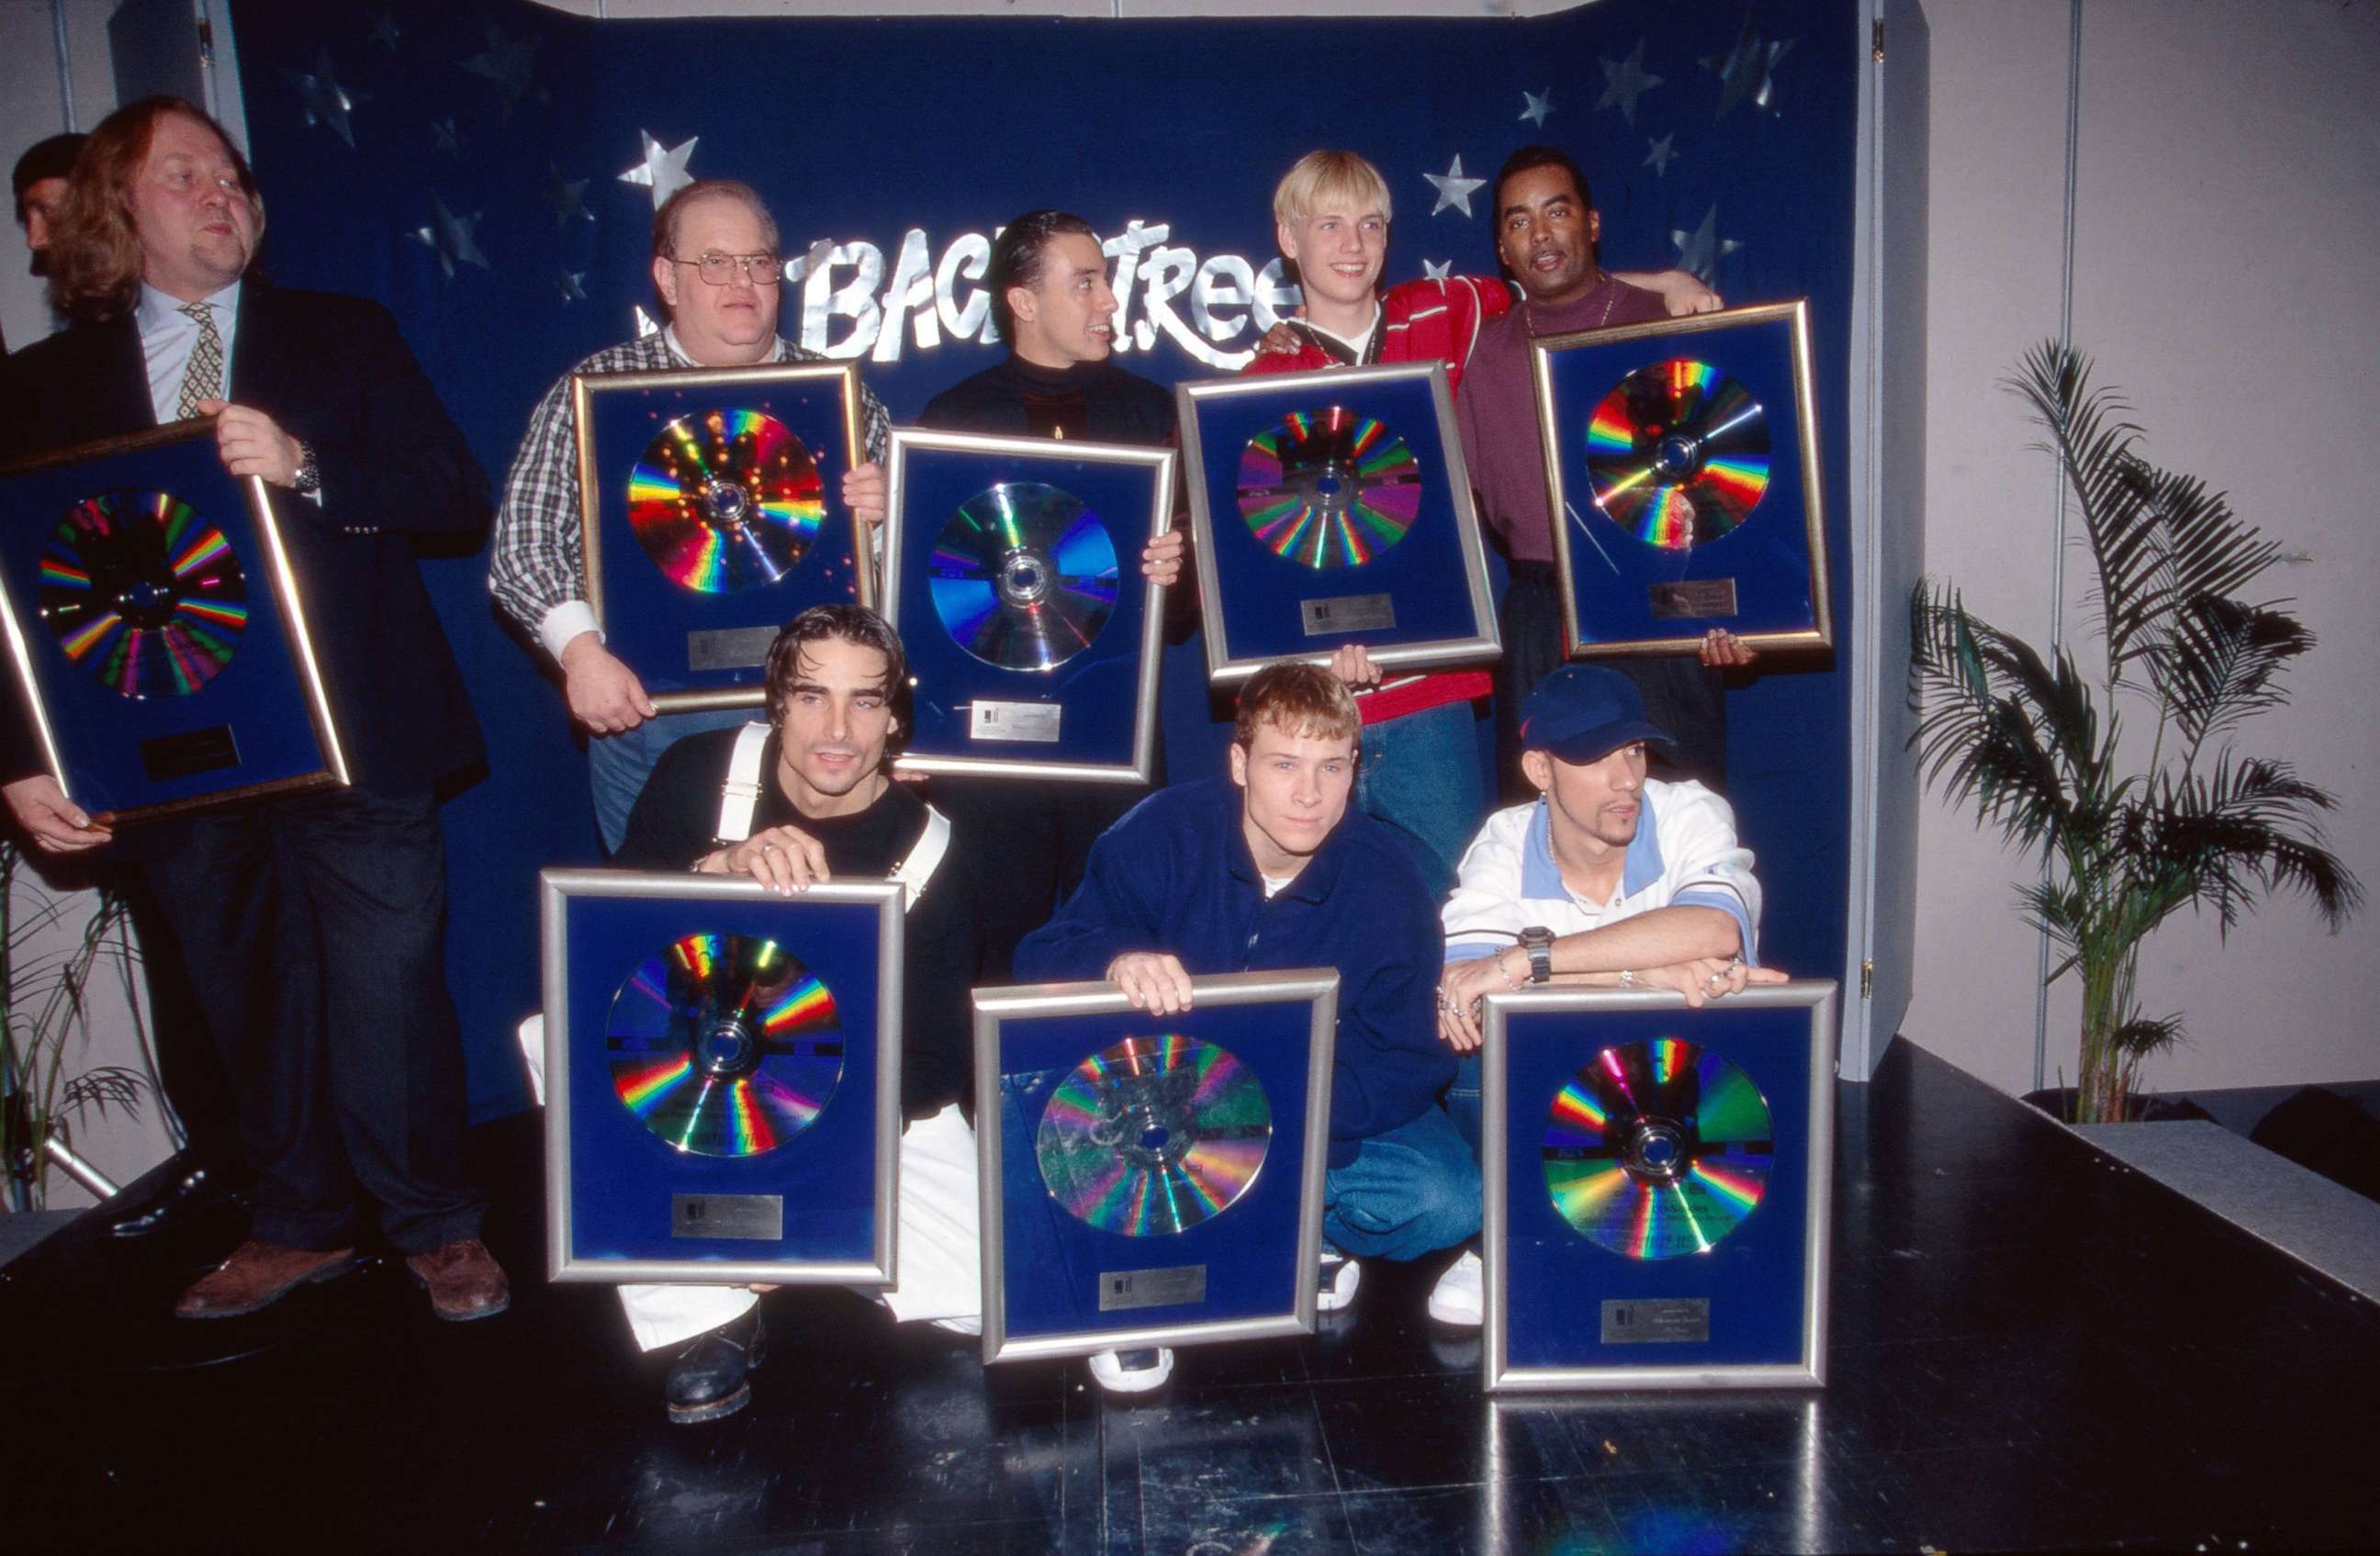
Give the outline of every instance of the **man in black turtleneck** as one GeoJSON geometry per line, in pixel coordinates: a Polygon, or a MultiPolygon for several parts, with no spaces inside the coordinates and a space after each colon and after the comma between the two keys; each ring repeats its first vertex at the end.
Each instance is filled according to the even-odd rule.
{"type": "MultiPolygon", "coordinates": [[[[1169,447],[1175,435],[1174,401],[1170,390],[1117,367],[1111,359],[1117,304],[1099,239],[1080,217],[1044,209],[1020,216],[1002,229],[990,259],[986,282],[996,322],[1012,353],[1005,360],[954,385],[928,402],[918,424],[930,429],[1169,447]]],[[[988,908],[984,981],[1005,981],[1017,941],[1045,922],[1081,882],[1092,840],[1148,792],[1139,785],[942,775],[932,779],[931,798],[974,842],[985,880],[1002,883],[988,908]]],[[[1184,540],[1179,527],[1151,541],[1143,553],[1143,573],[1154,583],[1170,585],[1181,577],[1184,540]]]]}

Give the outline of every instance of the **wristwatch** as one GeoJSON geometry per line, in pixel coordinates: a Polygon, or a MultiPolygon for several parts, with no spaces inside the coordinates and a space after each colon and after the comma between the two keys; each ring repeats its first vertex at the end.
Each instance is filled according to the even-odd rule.
{"type": "Polygon", "coordinates": [[[1552,977],[1551,950],[1555,938],[1551,930],[1544,926],[1530,926],[1519,931],[1518,941],[1529,959],[1531,983],[1545,983],[1552,977]]]}
{"type": "Polygon", "coordinates": [[[315,452],[310,442],[299,441],[300,459],[292,479],[292,489],[302,495],[312,495],[320,490],[322,479],[315,452]]]}

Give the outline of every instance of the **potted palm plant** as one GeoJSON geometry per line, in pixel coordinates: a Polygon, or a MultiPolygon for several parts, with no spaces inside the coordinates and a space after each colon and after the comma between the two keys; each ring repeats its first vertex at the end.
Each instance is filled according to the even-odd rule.
{"type": "Polygon", "coordinates": [[[128,934],[127,907],[121,894],[103,887],[94,894],[54,890],[30,869],[16,842],[0,839],[0,1164],[5,1164],[10,1210],[40,1210],[45,1201],[49,1170],[62,1157],[70,1161],[74,1121],[120,1106],[137,1117],[152,1081],[142,1072],[120,1066],[80,1067],[79,1059],[88,1040],[88,1000],[95,977],[121,979],[128,1007],[140,1019],[130,983],[136,955],[128,934]]]}
{"type": "Polygon", "coordinates": [[[1921,717],[1912,742],[1927,782],[2043,862],[2039,883],[2021,889],[2023,906],[2061,954],[2048,977],[2079,976],[2082,994],[2074,1121],[2123,1120],[2144,1062],[2181,1036],[2180,1014],[2147,1015],[2136,978],[2143,940],[2180,909],[2214,911],[2226,932],[2265,896],[2289,891],[2308,898],[2334,933],[2362,902],[2361,886],[2325,844],[2318,818],[2335,801],[2280,759],[2238,742],[2246,721],[2286,700],[2283,673],[2315,640],[2282,601],[2246,597],[2280,552],[2199,479],[2153,467],[2135,451],[2143,434],[2116,392],[2093,387],[2089,359],[2054,342],[2030,352],[2008,386],[2026,401],[2069,484],[2094,572],[2087,596],[2098,651],[2088,667],[2064,647],[2050,657],[1970,612],[1955,585],[1923,581],[1912,596],[1912,688],[1921,717]]]}

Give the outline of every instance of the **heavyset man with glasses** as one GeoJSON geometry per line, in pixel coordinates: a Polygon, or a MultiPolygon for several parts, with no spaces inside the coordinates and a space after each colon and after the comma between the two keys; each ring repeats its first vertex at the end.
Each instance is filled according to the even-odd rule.
{"type": "MultiPolygon", "coordinates": [[[[607,854],[621,847],[633,803],[662,751],[687,734],[744,723],[748,708],[658,715],[636,670],[609,651],[587,598],[575,417],[569,385],[573,375],[826,360],[778,337],[782,271],[777,224],[756,192],[740,182],[704,179],[675,192],[654,213],[651,273],[668,323],[660,332],[597,352],[560,379],[536,407],[511,471],[493,535],[489,585],[500,607],[540,642],[561,668],[571,716],[589,731],[590,778],[599,829],[607,854]]],[[[885,501],[880,465],[889,438],[889,417],[874,393],[862,387],[864,462],[844,473],[841,501],[864,525],[880,524],[885,501]]]]}

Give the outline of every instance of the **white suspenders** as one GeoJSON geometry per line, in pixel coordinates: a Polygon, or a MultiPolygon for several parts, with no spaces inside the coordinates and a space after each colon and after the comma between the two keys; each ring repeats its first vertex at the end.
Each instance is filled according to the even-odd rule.
{"type": "MultiPolygon", "coordinates": [[[[764,748],[772,730],[765,722],[749,722],[738,731],[722,789],[715,837],[722,844],[738,842],[749,837],[764,776],[760,770],[764,748]]],[[[906,888],[905,910],[915,908],[948,848],[952,828],[949,820],[929,804],[925,826],[910,854],[888,874],[906,888]]]]}

